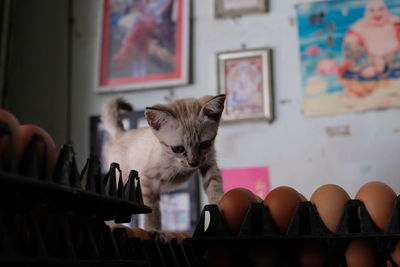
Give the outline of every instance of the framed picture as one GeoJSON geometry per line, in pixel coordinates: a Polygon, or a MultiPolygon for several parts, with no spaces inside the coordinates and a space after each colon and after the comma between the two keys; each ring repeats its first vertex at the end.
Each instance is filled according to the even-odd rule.
{"type": "Polygon", "coordinates": [[[217,18],[228,17],[235,17],[250,14],[259,13],[263,13],[268,12],[269,7],[268,0],[215,0],[215,14],[217,18]]]}
{"type": "Polygon", "coordinates": [[[189,36],[190,0],[104,0],[103,9],[102,33],[100,54],[98,86],[96,90],[100,92],[121,91],[183,85],[189,83],[189,36]]]}
{"type": "Polygon", "coordinates": [[[225,108],[222,117],[224,121],[240,120],[245,119],[265,119],[269,121],[273,121],[272,89],[271,54],[271,50],[267,48],[262,49],[248,50],[242,51],[224,52],[217,55],[217,66],[219,77],[219,93],[226,94],[226,99],[225,108]]]}
{"type": "Polygon", "coordinates": [[[303,113],[307,116],[319,116],[364,111],[374,109],[383,109],[395,107],[400,107],[400,37],[399,33],[400,17],[400,2],[396,0],[375,1],[355,0],[347,1],[323,1],[296,5],[299,40],[299,48],[304,106],[303,113]]]}
{"type": "MultiPolygon", "coordinates": [[[[160,202],[162,217],[162,228],[166,231],[181,231],[191,233],[193,232],[200,218],[200,199],[199,176],[196,175],[173,191],[171,191],[162,193],[160,202]]],[[[109,138],[108,134],[103,127],[100,116],[90,116],[90,153],[99,156],[101,159],[103,152],[103,147],[109,138]]],[[[144,111],[135,111],[121,114],[123,125],[125,129],[129,129],[147,127],[148,125],[144,115],[144,111]]],[[[143,227],[143,215],[133,215],[130,225],[143,227]]],[[[108,170],[109,166],[102,166],[102,173],[106,174],[108,170]]]]}

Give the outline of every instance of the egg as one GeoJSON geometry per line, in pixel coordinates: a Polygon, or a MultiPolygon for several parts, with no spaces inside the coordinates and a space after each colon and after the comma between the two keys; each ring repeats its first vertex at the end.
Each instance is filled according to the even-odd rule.
{"type": "Polygon", "coordinates": [[[311,202],[315,207],[318,212],[321,219],[327,228],[331,233],[335,232],[338,224],[342,215],[343,211],[347,201],[350,200],[350,196],[348,194],[344,189],[337,185],[333,184],[327,184],[322,186],[315,190],[310,199],[311,202]]]}
{"type": "Polygon", "coordinates": [[[184,232],[167,232],[166,235],[166,240],[168,241],[172,241],[174,239],[178,240],[176,241],[178,242],[182,242],[184,239],[189,238],[192,236],[188,233],[184,232]]]}
{"type": "MultiPolygon", "coordinates": [[[[17,165],[20,161],[22,148],[22,142],[21,144],[22,137],[22,133],[19,122],[15,116],[11,113],[4,109],[0,109],[0,121],[1,121],[8,125],[10,131],[10,135],[12,140],[12,147],[15,159],[17,165]]],[[[1,163],[1,168],[7,170],[9,162],[11,156],[9,152],[10,144],[10,137],[6,135],[6,136],[1,137],[0,143],[1,163]]]]}
{"type": "Polygon", "coordinates": [[[143,240],[149,240],[150,238],[150,236],[148,232],[141,228],[137,227],[135,227],[131,228],[131,229],[133,233],[133,236],[139,238],[143,240]]]}
{"type": "MultiPolygon", "coordinates": [[[[25,152],[28,146],[30,141],[33,134],[39,135],[43,137],[46,144],[46,150],[47,159],[49,164],[50,170],[54,170],[56,164],[57,156],[57,149],[54,141],[52,137],[45,130],[38,126],[34,125],[21,125],[22,137],[22,151],[25,152]]],[[[44,146],[40,143],[37,148],[38,165],[40,169],[43,164],[44,146]]]]}
{"type": "Polygon", "coordinates": [[[258,203],[259,201],[255,195],[249,190],[244,188],[234,188],[225,193],[222,197],[218,204],[219,209],[226,222],[228,229],[233,233],[238,233],[243,222],[245,218],[246,214],[252,203],[258,203]]]}
{"type": "Polygon", "coordinates": [[[396,198],[396,194],[391,187],[381,182],[375,181],[367,183],[360,188],[355,197],[357,199],[363,202],[365,206],[368,213],[378,228],[383,231],[385,230],[388,224],[396,198]]]}
{"type": "Polygon", "coordinates": [[[265,198],[263,203],[269,211],[274,222],[278,229],[282,233],[286,232],[298,202],[304,201],[305,198],[298,192],[294,189],[290,187],[286,186],[281,186],[272,190],[265,198]]]}
{"type": "Polygon", "coordinates": [[[126,232],[128,237],[131,238],[135,237],[144,240],[149,240],[150,238],[148,232],[138,227],[134,227],[132,228],[122,224],[115,224],[111,226],[111,230],[113,231],[117,229],[124,229],[126,232]]]}
{"type": "Polygon", "coordinates": [[[296,250],[296,254],[298,265],[300,267],[323,267],[325,263],[327,256],[327,250],[326,246],[322,243],[317,241],[304,241],[297,246],[296,250]]]}
{"type": "Polygon", "coordinates": [[[127,226],[120,224],[116,224],[111,227],[111,231],[113,231],[117,229],[124,229],[126,233],[128,236],[129,237],[134,237],[135,235],[131,228],[127,226]]]}
{"type": "Polygon", "coordinates": [[[390,253],[392,259],[394,263],[395,263],[400,266],[400,240],[397,240],[396,244],[394,248],[390,253]]]}
{"type": "Polygon", "coordinates": [[[348,245],[345,252],[345,259],[348,267],[376,267],[375,258],[375,249],[372,242],[369,240],[356,239],[351,241],[348,245]]]}

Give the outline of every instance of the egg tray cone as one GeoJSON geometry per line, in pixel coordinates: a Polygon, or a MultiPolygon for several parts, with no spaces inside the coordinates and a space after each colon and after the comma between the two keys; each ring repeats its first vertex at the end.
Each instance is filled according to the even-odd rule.
{"type": "Polygon", "coordinates": [[[15,153],[13,146],[13,139],[9,126],[6,122],[2,121],[0,121],[0,140],[4,137],[8,137],[10,140],[10,142],[8,142],[7,153],[8,157],[4,159],[4,155],[0,152],[0,162],[3,162],[4,166],[3,164],[0,168],[2,171],[9,172],[16,172],[17,170],[16,156],[15,153]]]}
{"type": "Polygon", "coordinates": [[[267,208],[261,203],[252,203],[248,210],[239,232],[235,234],[230,232],[224,219],[219,210],[217,205],[206,205],[201,214],[200,220],[195,230],[192,238],[187,241],[192,242],[197,258],[204,258],[205,253],[211,246],[228,247],[234,259],[232,266],[253,266],[249,258],[243,249],[252,247],[272,244],[287,252],[279,256],[279,261],[275,266],[297,266],[294,255],[299,247],[308,242],[317,242],[326,248],[326,260],[323,266],[346,266],[344,253],[350,241],[356,239],[363,239],[368,240],[374,245],[376,257],[376,266],[386,266],[386,261],[390,261],[396,266],[390,257],[388,245],[391,240],[400,240],[400,196],[398,196],[395,203],[389,223],[385,231],[379,231],[369,215],[363,203],[358,200],[349,200],[346,204],[335,233],[330,233],[325,226],[311,202],[299,202],[294,212],[287,230],[284,234],[279,232],[267,208]]]}
{"type": "Polygon", "coordinates": [[[0,198],[4,204],[4,209],[24,210],[34,208],[44,203],[60,210],[75,210],[89,214],[96,214],[105,220],[113,219],[118,223],[129,222],[132,214],[149,213],[151,209],[143,204],[140,181],[138,173],[132,169],[127,182],[124,186],[120,172],[118,163],[112,163],[109,171],[104,178],[100,173],[100,160],[95,156],[91,155],[81,173],[78,171],[75,159],[75,154],[71,145],[67,144],[62,147],[57,160],[55,171],[51,171],[44,153],[43,166],[37,166],[38,156],[35,150],[37,143],[43,142],[41,136],[33,135],[23,157],[19,170],[9,171],[0,171],[0,198]]]}
{"type": "Polygon", "coordinates": [[[47,206],[28,212],[0,213],[0,266],[150,266],[173,266],[192,267],[199,266],[193,261],[189,260],[193,254],[190,246],[184,243],[179,243],[175,240],[168,243],[163,243],[152,240],[142,240],[138,238],[129,238],[125,229],[117,229],[112,232],[108,226],[98,217],[79,214],[74,211],[64,212],[52,211],[47,206]]]}

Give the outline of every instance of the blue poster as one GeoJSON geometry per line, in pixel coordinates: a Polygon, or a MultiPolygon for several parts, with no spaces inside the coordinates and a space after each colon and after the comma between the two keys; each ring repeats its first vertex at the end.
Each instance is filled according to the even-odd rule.
{"type": "Polygon", "coordinates": [[[296,6],[299,38],[302,84],[304,96],[304,114],[309,116],[318,115],[325,115],[395,107],[400,106],[400,0],[395,0],[356,0],[352,1],[329,1],[300,4],[296,6]]]}

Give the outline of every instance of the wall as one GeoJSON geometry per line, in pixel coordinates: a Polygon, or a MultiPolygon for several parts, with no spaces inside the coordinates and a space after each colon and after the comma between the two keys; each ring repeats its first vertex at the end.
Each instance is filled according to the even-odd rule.
{"type": "MultiPolygon", "coordinates": [[[[294,5],[299,1],[271,1],[271,13],[232,19],[214,19],[213,0],[194,0],[193,5],[193,65],[194,83],[188,86],[171,89],[162,89],[124,93],[123,96],[138,109],[157,103],[165,103],[165,99],[171,92],[177,97],[201,96],[207,94],[216,94],[216,52],[237,50],[244,46],[248,48],[269,47],[273,49],[274,97],[276,120],[271,124],[264,122],[245,122],[222,125],[216,143],[220,168],[256,166],[266,166],[270,168],[271,186],[290,185],[309,197],[318,186],[327,183],[341,184],[353,197],[360,185],[370,180],[380,180],[387,183],[400,193],[400,134],[395,134],[394,129],[400,128],[400,111],[396,109],[323,117],[303,117],[302,112],[302,92],[300,82],[297,29],[291,18],[295,18],[294,5]],[[325,128],[345,125],[350,125],[350,136],[327,137],[325,128]]],[[[96,94],[92,91],[95,86],[95,62],[98,55],[95,47],[99,42],[99,28],[96,21],[100,21],[99,1],[76,1],[77,31],[78,37],[75,42],[74,75],[73,137],[81,162],[87,154],[88,142],[88,115],[99,114],[102,102],[120,94],[96,94]]]]}
{"type": "Polygon", "coordinates": [[[6,107],[15,114],[22,124],[36,124],[47,130],[53,137],[58,145],[66,141],[67,135],[66,121],[67,113],[66,89],[67,55],[67,13],[68,2],[64,0],[55,1],[49,0],[25,0],[23,1],[15,1],[15,12],[13,16],[13,29],[12,33],[9,73],[9,81],[6,96],[6,107]]]}
{"type": "MultiPolygon", "coordinates": [[[[89,152],[89,115],[99,115],[103,101],[122,95],[131,102],[138,111],[146,106],[166,102],[165,98],[171,95],[177,97],[199,97],[207,94],[216,94],[216,52],[241,49],[244,46],[248,48],[269,47],[273,49],[274,104],[276,120],[273,123],[259,122],[242,122],[222,125],[216,143],[220,168],[266,166],[270,168],[271,186],[290,185],[302,192],[307,197],[320,185],[331,182],[343,186],[353,196],[361,184],[371,180],[381,180],[400,192],[400,109],[383,110],[323,117],[305,117],[302,115],[302,90],[300,86],[297,30],[291,19],[295,17],[294,5],[300,1],[295,0],[271,1],[271,13],[247,16],[238,19],[214,19],[214,0],[193,0],[193,85],[167,89],[137,91],[122,94],[98,94],[93,92],[96,82],[101,0],[74,1],[74,13],[77,18],[74,32],[73,83],[72,85],[72,138],[81,168],[89,152]],[[325,128],[350,125],[350,136],[327,137],[325,128]]],[[[65,61],[58,64],[55,62],[57,53],[51,53],[55,58],[49,58],[44,54],[35,60],[41,58],[49,80],[46,80],[34,70],[29,79],[17,84],[23,90],[31,92],[26,95],[37,103],[42,103],[37,99],[41,93],[42,82],[51,101],[47,100],[42,112],[30,114],[33,103],[15,97],[14,106],[22,119],[38,119],[45,123],[51,115],[64,122],[64,124],[48,131],[57,136],[58,144],[62,143],[59,132],[66,132],[64,127],[65,122],[62,114],[51,114],[65,105],[63,77],[56,74],[65,69],[65,61]],[[18,111],[28,107],[28,112],[18,111]]],[[[46,20],[48,25],[42,25],[45,28],[59,27],[62,30],[44,34],[37,28],[33,37],[39,36],[48,41],[61,38],[58,49],[61,55],[66,52],[62,41],[66,35],[66,26],[52,13],[46,20]]],[[[58,11],[64,14],[61,1],[44,1],[55,12],[58,11]]],[[[42,40],[22,56],[29,58],[42,40]]],[[[31,0],[29,8],[42,15],[44,11],[36,10],[31,0]]],[[[27,29],[31,29],[36,23],[26,24],[27,29]]],[[[31,69],[35,66],[28,58],[31,69]]]]}

